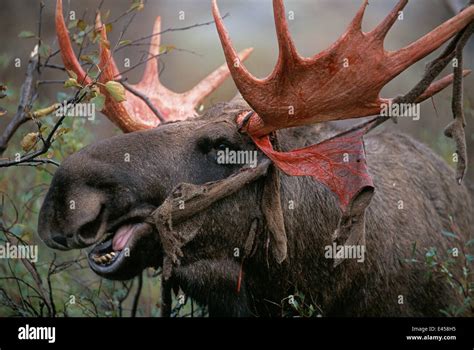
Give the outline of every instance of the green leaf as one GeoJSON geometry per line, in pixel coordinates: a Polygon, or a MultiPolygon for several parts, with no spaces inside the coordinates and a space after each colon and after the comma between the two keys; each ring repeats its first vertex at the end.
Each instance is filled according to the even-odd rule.
{"type": "Polygon", "coordinates": [[[96,69],[92,69],[88,72],[88,76],[94,80],[98,78],[99,74],[99,71],[96,69]]]}
{"type": "Polygon", "coordinates": [[[68,24],[68,29],[71,29],[77,27],[78,21],[80,20],[75,19],[77,20],[70,21],[68,24]]]}
{"type": "Polygon", "coordinates": [[[108,81],[105,85],[106,89],[114,100],[118,102],[121,102],[126,100],[125,93],[125,89],[121,83],[114,81],[108,81]]]}
{"type": "Polygon", "coordinates": [[[84,39],[84,35],[82,34],[85,33],[81,31],[79,34],[74,34],[73,37],[73,41],[78,45],[82,45],[84,39]]]}
{"type": "Polygon", "coordinates": [[[65,127],[61,128],[57,131],[55,135],[55,139],[61,139],[63,135],[64,135],[70,132],[71,129],[69,128],[63,128],[65,127]]]}
{"type": "Polygon", "coordinates": [[[67,72],[70,78],[75,79],[73,80],[77,80],[78,76],[77,75],[74,71],[70,70],[67,70],[67,72]]]}
{"type": "Polygon", "coordinates": [[[474,255],[468,254],[465,255],[465,256],[468,262],[471,263],[474,261],[474,255]]]}
{"type": "Polygon", "coordinates": [[[135,11],[133,10],[140,11],[144,8],[144,5],[141,0],[134,0],[133,3],[129,9],[129,11],[135,11]]]}
{"type": "Polygon", "coordinates": [[[105,95],[101,94],[98,94],[98,95],[91,99],[90,102],[94,104],[96,109],[96,110],[101,111],[103,110],[105,103],[105,95]]]}
{"type": "Polygon", "coordinates": [[[125,45],[127,45],[131,43],[133,41],[129,40],[123,40],[121,41],[120,41],[118,45],[120,46],[125,45]]]}
{"type": "Polygon", "coordinates": [[[432,247],[426,252],[425,256],[428,257],[433,257],[437,255],[437,253],[436,248],[432,247]]]}
{"type": "Polygon", "coordinates": [[[80,60],[81,60],[88,63],[93,64],[98,64],[98,57],[95,55],[82,55],[80,56],[80,60]]]}
{"type": "Polygon", "coordinates": [[[50,46],[42,42],[39,48],[39,53],[41,57],[46,58],[51,54],[51,50],[50,46]]]}
{"type": "Polygon", "coordinates": [[[440,313],[448,317],[451,317],[452,315],[449,311],[442,309],[438,310],[440,311],[440,313]]]}
{"type": "Polygon", "coordinates": [[[11,58],[8,54],[4,53],[0,54],[0,68],[6,69],[5,68],[8,66],[11,59],[11,58]]]}
{"type": "Polygon", "coordinates": [[[37,35],[36,34],[30,31],[21,31],[18,36],[20,38],[33,38],[37,35]]]}
{"type": "Polygon", "coordinates": [[[176,49],[177,48],[173,45],[162,45],[159,50],[159,54],[169,53],[176,49]]]}
{"type": "Polygon", "coordinates": [[[81,19],[77,21],[77,23],[76,27],[80,29],[81,31],[85,31],[87,25],[85,21],[81,19]]]}
{"type": "Polygon", "coordinates": [[[70,78],[65,81],[64,86],[66,88],[74,87],[79,88],[83,88],[79,84],[76,79],[70,78]]]}
{"type": "Polygon", "coordinates": [[[474,245],[474,239],[469,240],[466,244],[466,246],[469,246],[474,245]]]}
{"type": "Polygon", "coordinates": [[[444,236],[452,238],[457,238],[457,237],[454,233],[447,231],[443,230],[442,233],[444,236]]]}

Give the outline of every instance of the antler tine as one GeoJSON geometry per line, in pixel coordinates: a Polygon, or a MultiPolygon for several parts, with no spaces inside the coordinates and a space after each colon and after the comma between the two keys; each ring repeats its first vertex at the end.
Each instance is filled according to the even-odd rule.
{"type": "Polygon", "coordinates": [[[223,48],[228,67],[232,74],[233,79],[241,93],[244,93],[244,91],[253,90],[255,85],[262,82],[251,74],[250,74],[243,64],[241,62],[232,44],[229,34],[226,29],[219,11],[216,0],[212,0],[212,8],[213,16],[215,20],[216,26],[223,48]]]}
{"type": "Polygon", "coordinates": [[[391,27],[393,26],[397,19],[399,15],[399,11],[403,10],[404,7],[408,4],[408,0],[400,0],[390,13],[386,17],[370,34],[371,35],[380,40],[383,40],[386,36],[391,27]]]}
{"type": "Polygon", "coordinates": [[[348,30],[346,31],[361,31],[362,23],[366,8],[368,4],[368,0],[364,0],[363,4],[361,6],[350,24],[348,30]]]}
{"type": "Polygon", "coordinates": [[[158,16],[155,21],[153,31],[153,35],[151,39],[148,56],[149,59],[146,63],[142,79],[140,85],[151,87],[158,89],[160,79],[159,77],[159,73],[158,56],[160,52],[161,38],[160,31],[161,33],[161,17],[158,16]]]}
{"type": "MultiPolygon", "coordinates": [[[[418,98],[418,99],[414,102],[419,103],[431,97],[444,89],[450,85],[451,85],[454,79],[454,75],[453,74],[449,74],[449,75],[442,78],[432,83],[418,98]]],[[[471,70],[463,70],[463,77],[465,77],[471,73],[471,70]]]]}
{"type": "MultiPolygon", "coordinates": [[[[210,74],[200,82],[193,88],[186,93],[187,98],[192,105],[196,105],[200,102],[217,88],[228,77],[229,73],[228,65],[225,63],[220,66],[220,67],[210,74]]],[[[252,52],[254,48],[248,48],[238,53],[239,60],[242,61],[246,59],[252,52]]]]}
{"type": "MultiPolygon", "coordinates": [[[[127,132],[147,129],[158,125],[158,120],[147,118],[140,118],[140,116],[131,116],[128,110],[133,110],[133,102],[138,103],[142,103],[129,93],[126,94],[127,101],[123,103],[115,101],[107,92],[105,88],[101,86],[100,89],[106,96],[106,100],[104,113],[109,119],[123,130],[127,132]]],[[[107,46],[108,39],[106,32],[106,28],[101,21],[100,13],[98,12],[96,16],[96,29],[101,37],[101,41],[99,44],[99,53],[100,57],[99,66],[101,73],[98,80],[103,83],[113,80],[120,79],[119,71],[113,58],[111,52],[107,46]]]]}
{"type": "Polygon", "coordinates": [[[119,71],[113,58],[110,50],[107,46],[108,40],[106,32],[106,27],[102,24],[101,19],[100,12],[97,12],[96,19],[96,31],[98,31],[101,38],[99,45],[99,54],[100,58],[99,67],[103,73],[100,74],[99,81],[102,82],[106,82],[112,80],[120,79],[119,71]]]}
{"type": "MultiPolygon", "coordinates": [[[[106,97],[105,107],[102,111],[108,118],[125,132],[128,132],[156,127],[160,122],[155,113],[160,113],[160,119],[169,120],[182,120],[196,115],[195,107],[208,95],[217,88],[230,73],[225,65],[219,68],[204,79],[195,87],[184,93],[175,93],[159,83],[159,72],[157,58],[160,52],[160,41],[161,21],[159,16],[155,22],[149,52],[149,58],[146,63],[144,74],[142,80],[136,84],[130,84],[126,93],[126,99],[122,102],[118,102],[111,97],[104,86],[100,86],[101,91],[106,97]],[[142,96],[146,96],[146,100],[142,96]]],[[[64,63],[67,69],[74,71],[80,79],[84,78],[85,83],[89,84],[93,82],[83,70],[73,51],[62,13],[62,1],[58,0],[56,10],[56,27],[64,63]]],[[[108,44],[106,28],[101,22],[100,13],[97,13],[95,24],[96,30],[100,36],[99,51],[100,60],[98,65],[101,71],[99,78],[101,83],[120,79],[120,74],[108,44]]],[[[245,60],[253,49],[247,49],[236,55],[239,62],[245,60]]]]}
{"type": "Polygon", "coordinates": [[[88,84],[92,81],[86,74],[78,60],[74,52],[69,38],[69,34],[64,20],[63,13],[62,0],[58,0],[56,5],[55,22],[58,40],[60,48],[61,55],[65,68],[73,72],[77,75],[79,82],[83,82],[88,84]]]}
{"type": "Polygon", "coordinates": [[[282,0],[273,0],[274,15],[274,19],[276,28],[276,32],[279,46],[279,62],[275,70],[282,66],[291,65],[300,60],[300,56],[298,54],[293,41],[290,34],[286,18],[284,5],[282,0]]]}
{"type": "Polygon", "coordinates": [[[413,43],[404,48],[397,51],[389,53],[390,62],[393,67],[392,69],[394,76],[395,76],[413,64],[429,54],[438,48],[453,36],[469,24],[474,18],[474,6],[469,6],[457,15],[449,20],[445,22],[413,43]]]}

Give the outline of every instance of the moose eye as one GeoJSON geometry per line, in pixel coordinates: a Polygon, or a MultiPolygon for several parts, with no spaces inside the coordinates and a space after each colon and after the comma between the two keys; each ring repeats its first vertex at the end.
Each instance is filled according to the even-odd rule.
{"type": "Polygon", "coordinates": [[[222,138],[217,139],[213,140],[209,138],[201,139],[198,143],[198,149],[204,154],[208,154],[212,152],[231,150],[238,150],[238,147],[227,140],[222,138]]]}
{"type": "Polygon", "coordinates": [[[230,144],[225,142],[221,142],[215,147],[214,148],[218,151],[225,151],[226,149],[229,150],[233,150],[236,148],[230,144]]]}

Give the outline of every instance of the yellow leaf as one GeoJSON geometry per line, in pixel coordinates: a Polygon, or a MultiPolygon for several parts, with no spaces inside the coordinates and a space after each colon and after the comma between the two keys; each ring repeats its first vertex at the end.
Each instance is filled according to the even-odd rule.
{"type": "Polygon", "coordinates": [[[120,102],[124,101],[126,100],[125,89],[121,83],[114,81],[108,81],[105,85],[105,87],[108,92],[115,101],[120,102]]]}
{"type": "Polygon", "coordinates": [[[75,72],[71,70],[67,70],[67,72],[70,78],[77,80],[77,78],[78,78],[76,73],[75,72]]]}
{"type": "Polygon", "coordinates": [[[67,88],[71,87],[82,88],[79,84],[76,79],[70,78],[66,80],[64,84],[64,87],[67,88]]]}
{"type": "Polygon", "coordinates": [[[29,133],[24,136],[20,144],[23,150],[26,152],[30,151],[35,145],[37,143],[38,137],[38,133],[36,132],[31,132],[33,133],[29,133]]]}

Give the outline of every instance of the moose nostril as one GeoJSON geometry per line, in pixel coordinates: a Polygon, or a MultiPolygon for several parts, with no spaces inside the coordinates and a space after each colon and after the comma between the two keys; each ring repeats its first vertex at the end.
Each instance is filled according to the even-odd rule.
{"type": "Polygon", "coordinates": [[[54,242],[64,247],[67,247],[67,239],[65,237],[61,236],[53,236],[52,239],[54,242]]]}

